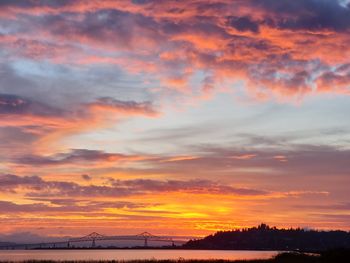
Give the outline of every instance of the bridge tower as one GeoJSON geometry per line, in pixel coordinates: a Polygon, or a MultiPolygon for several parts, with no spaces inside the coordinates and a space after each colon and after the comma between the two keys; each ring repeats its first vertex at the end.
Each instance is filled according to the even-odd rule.
{"type": "Polygon", "coordinates": [[[96,246],[96,241],[99,240],[105,240],[106,237],[95,232],[94,232],[90,234],[89,235],[77,238],[71,238],[70,237],[69,242],[90,242],[91,240],[91,248],[95,248],[96,246]]]}
{"type": "Polygon", "coordinates": [[[141,237],[144,239],[144,247],[148,247],[148,241],[150,238],[154,238],[157,237],[153,235],[148,232],[144,232],[136,236],[141,237]]]}

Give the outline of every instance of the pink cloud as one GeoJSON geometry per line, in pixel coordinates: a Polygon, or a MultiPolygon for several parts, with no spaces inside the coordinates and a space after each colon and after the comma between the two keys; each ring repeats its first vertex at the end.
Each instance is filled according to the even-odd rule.
{"type": "Polygon", "coordinates": [[[231,158],[239,160],[248,160],[253,158],[257,156],[256,154],[242,154],[244,155],[240,155],[232,156],[231,158]]]}
{"type": "Polygon", "coordinates": [[[33,3],[31,5],[7,4],[3,8],[12,14],[11,18],[3,16],[14,24],[27,23],[28,27],[38,25],[35,36],[25,32],[26,39],[19,39],[15,32],[2,37],[1,41],[4,48],[17,54],[35,59],[49,59],[56,63],[67,63],[66,58],[72,55],[76,58],[70,63],[91,63],[116,64],[133,73],[145,72],[156,76],[163,88],[170,88],[185,94],[200,92],[206,93],[208,89],[204,82],[202,88],[194,87],[189,79],[199,72],[210,72],[203,79],[210,77],[215,80],[210,86],[211,93],[218,89],[218,80],[245,81],[247,94],[257,99],[275,99],[287,101],[291,98],[299,100],[306,96],[324,92],[347,94],[349,79],[343,74],[337,74],[331,78],[329,73],[334,66],[346,64],[350,50],[343,44],[349,42],[347,23],[348,10],[333,2],[325,3],[339,18],[332,20],[323,19],[322,6],[300,3],[289,9],[290,1],[283,6],[267,1],[257,2],[253,0],[236,2],[228,1],[200,1],[192,2],[180,1],[172,4],[149,2],[142,5],[128,1],[118,2],[105,0],[98,3],[87,1],[78,1],[53,5],[41,5],[33,3]],[[106,50],[117,53],[121,51],[129,53],[124,57],[110,57],[103,54],[106,50]],[[25,10],[30,16],[25,20],[19,16],[25,10]],[[78,46],[84,46],[84,51],[79,50],[78,46]],[[62,19],[57,15],[61,15],[67,19],[62,19]]]}

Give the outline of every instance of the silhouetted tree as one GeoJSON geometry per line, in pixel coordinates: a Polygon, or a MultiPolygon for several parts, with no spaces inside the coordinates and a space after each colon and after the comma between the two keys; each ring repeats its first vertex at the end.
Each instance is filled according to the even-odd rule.
{"type": "Polygon", "coordinates": [[[220,231],[213,235],[211,235],[199,240],[192,240],[185,244],[183,248],[202,249],[232,249],[255,250],[290,250],[313,251],[323,251],[328,249],[341,248],[350,248],[350,233],[343,231],[325,231],[305,230],[300,228],[294,229],[278,229],[275,227],[270,228],[267,224],[262,224],[257,227],[239,230],[225,231],[220,231]]]}

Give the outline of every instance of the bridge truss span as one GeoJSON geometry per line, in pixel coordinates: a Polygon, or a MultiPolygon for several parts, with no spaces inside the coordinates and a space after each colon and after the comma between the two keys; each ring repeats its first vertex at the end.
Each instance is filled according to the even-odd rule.
{"type": "Polygon", "coordinates": [[[25,249],[36,248],[61,248],[65,246],[71,249],[72,243],[87,242],[91,242],[91,248],[97,248],[97,242],[100,241],[143,241],[144,247],[148,247],[149,242],[161,242],[170,243],[173,247],[176,244],[182,245],[188,241],[184,240],[178,240],[178,239],[166,236],[157,236],[152,234],[148,232],[144,232],[136,235],[112,235],[110,236],[106,235],[102,235],[96,232],[93,232],[88,235],[80,237],[69,238],[67,241],[49,242],[36,243],[22,244],[12,244],[0,246],[0,249],[16,249],[21,248],[25,249]]]}
{"type": "Polygon", "coordinates": [[[181,244],[186,242],[187,241],[175,240],[171,237],[163,236],[156,236],[148,232],[144,232],[136,235],[124,235],[110,236],[102,235],[96,232],[92,232],[91,234],[81,237],[75,238],[71,238],[68,240],[69,244],[76,242],[91,242],[91,247],[96,247],[96,241],[143,241],[144,243],[144,247],[148,247],[148,245],[149,241],[156,242],[168,242],[172,244],[173,247],[176,243],[181,244]]]}

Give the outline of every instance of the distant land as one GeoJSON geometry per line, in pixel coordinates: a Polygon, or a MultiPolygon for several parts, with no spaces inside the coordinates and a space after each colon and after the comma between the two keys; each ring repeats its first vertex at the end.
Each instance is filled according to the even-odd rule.
{"type": "MultiPolygon", "coordinates": [[[[184,249],[223,250],[253,250],[284,251],[309,252],[317,253],[337,249],[345,249],[350,250],[350,232],[338,230],[327,231],[311,230],[307,230],[299,228],[279,229],[275,227],[271,227],[265,224],[261,224],[256,227],[226,231],[220,231],[216,233],[200,239],[192,239],[182,245],[178,245],[144,246],[137,245],[127,246],[121,246],[109,244],[102,244],[98,243],[95,247],[90,245],[91,239],[88,243],[88,246],[84,245],[72,245],[67,247],[67,243],[72,241],[58,241],[57,245],[53,246],[54,242],[31,244],[25,244],[9,242],[0,242],[0,248],[5,249],[20,249],[24,247],[27,249],[184,249]]],[[[96,242],[102,241],[96,238],[96,242]]]]}
{"type": "Polygon", "coordinates": [[[278,229],[275,227],[270,227],[265,224],[258,225],[260,226],[245,229],[228,231],[221,231],[198,240],[191,240],[182,246],[183,248],[192,249],[218,249],[241,250],[268,250],[293,251],[316,252],[339,248],[350,248],[350,232],[347,232],[338,230],[328,231],[306,230],[298,228],[296,229],[278,229]]]}

